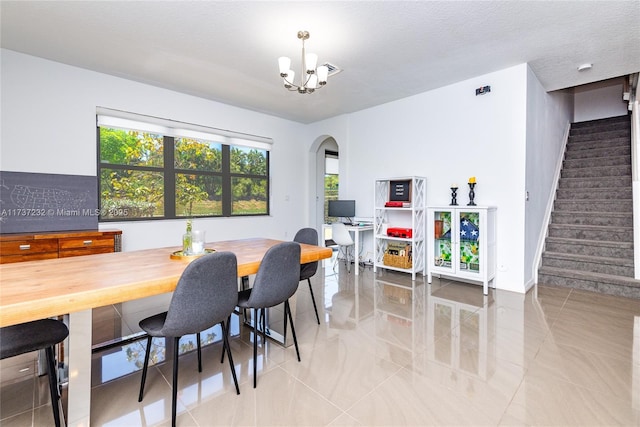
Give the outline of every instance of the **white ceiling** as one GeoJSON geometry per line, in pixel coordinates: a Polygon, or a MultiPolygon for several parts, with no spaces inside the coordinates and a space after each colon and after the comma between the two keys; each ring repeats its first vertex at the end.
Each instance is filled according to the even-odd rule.
{"type": "Polygon", "coordinates": [[[364,109],[522,63],[527,61],[545,89],[551,91],[616,77],[640,71],[640,1],[296,1],[9,1],[1,0],[1,47],[21,52],[306,123],[364,109]],[[327,61],[345,70],[329,79],[327,86],[312,95],[302,95],[284,90],[277,66],[278,56],[290,56],[298,75],[301,44],[296,35],[298,30],[310,31],[307,50],[318,54],[320,63],[327,61]],[[576,66],[591,61],[593,69],[579,73],[576,66]]]}

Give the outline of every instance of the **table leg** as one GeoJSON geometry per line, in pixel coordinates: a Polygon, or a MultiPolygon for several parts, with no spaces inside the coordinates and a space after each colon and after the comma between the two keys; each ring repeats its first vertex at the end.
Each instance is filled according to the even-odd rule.
{"type": "Polygon", "coordinates": [[[85,427],[90,425],[91,385],[92,309],[82,311],[69,314],[69,360],[68,406],[67,413],[68,426],[79,427],[85,427]]]}
{"type": "Polygon", "coordinates": [[[360,232],[357,230],[358,229],[354,230],[354,254],[355,260],[354,264],[355,270],[355,275],[359,275],[359,252],[360,254],[359,238],[360,232]]]}
{"type": "MultiPolygon", "coordinates": [[[[284,313],[277,310],[273,307],[267,309],[264,318],[264,325],[261,324],[259,319],[254,319],[253,310],[243,310],[242,317],[245,326],[253,329],[257,332],[261,332],[263,327],[265,328],[265,335],[269,338],[285,347],[293,346],[293,340],[290,333],[285,333],[284,325],[286,321],[284,313]],[[277,318],[274,314],[278,314],[277,318]]],[[[289,304],[292,317],[295,319],[297,300],[297,292],[289,298],[289,304]]],[[[245,276],[241,278],[241,287],[243,290],[250,287],[249,278],[245,276]]],[[[291,330],[290,324],[287,329],[287,332],[291,330]]]]}

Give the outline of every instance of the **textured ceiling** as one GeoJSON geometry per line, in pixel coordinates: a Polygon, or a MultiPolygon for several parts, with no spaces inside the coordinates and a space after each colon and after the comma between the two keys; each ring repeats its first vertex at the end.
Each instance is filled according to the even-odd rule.
{"type": "Polygon", "coordinates": [[[364,109],[528,61],[544,88],[550,91],[598,81],[640,71],[640,1],[347,1],[299,2],[258,1],[0,1],[1,47],[21,52],[306,123],[364,109]],[[330,78],[326,87],[308,96],[284,90],[277,69],[278,56],[290,56],[297,74],[301,45],[296,36],[298,30],[310,31],[307,50],[318,54],[320,63],[327,61],[345,70],[330,78]],[[579,74],[576,66],[590,61],[593,69],[579,74]]]}

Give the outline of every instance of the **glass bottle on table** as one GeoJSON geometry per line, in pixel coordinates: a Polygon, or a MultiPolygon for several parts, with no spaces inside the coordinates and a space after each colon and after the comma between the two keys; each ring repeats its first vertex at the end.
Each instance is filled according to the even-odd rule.
{"type": "Polygon", "coordinates": [[[192,220],[188,219],[187,222],[186,231],[184,235],[183,236],[183,247],[182,251],[183,255],[187,256],[192,254],[193,250],[192,249],[193,236],[192,235],[192,220]]]}

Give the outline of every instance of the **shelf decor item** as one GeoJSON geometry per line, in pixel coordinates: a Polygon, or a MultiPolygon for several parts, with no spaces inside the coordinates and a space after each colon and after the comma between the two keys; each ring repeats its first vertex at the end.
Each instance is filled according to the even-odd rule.
{"type": "Polygon", "coordinates": [[[389,201],[394,202],[411,202],[411,186],[412,180],[399,180],[397,181],[389,181],[389,188],[390,189],[389,196],[389,201]]]}
{"type": "Polygon", "coordinates": [[[450,205],[452,206],[456,206],[458,205],[457,200],[457,190],[458,188],[456,184],[453,184],[451,187],[451,201],[450,205]]]}
{"type": "Polygon", "coordinates": [[[476,184],[476,179],[475,177],[471,177],[468,184],[470,189],[469,194],[469,200],[470,200],[467,206],[476,206],[475,201],[474,203],[475,193],[474,189],[476,184]]]}
{"type": "Polygon", "coordinates": [[[389,243],[386,251],[383,256],[383,263],[386,265],[401,268],[408,269],[412,267],[411,248],[411,244],[405,244],[401,242],[397,243],[389,243]]]}

